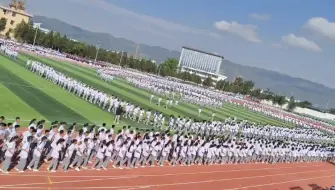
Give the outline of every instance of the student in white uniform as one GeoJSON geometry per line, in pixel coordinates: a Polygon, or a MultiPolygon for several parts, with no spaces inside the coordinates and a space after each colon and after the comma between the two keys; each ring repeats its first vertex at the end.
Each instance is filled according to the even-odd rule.
{"type": "Polygon", "coordinates": [[[105,153],[105,159],[103,164],[103,168],[108,168],[109,163],[112,162],[112,156],[114,149],[114,140],[110,140],[112,141],[107,142],[106,147],[107,147],[105,153]]]}
{"type": "Polygon", "coordinates": [[[134,153],[134,156],[132,162],[132,167],[137,168],[139,164],[140,159],[142,152],[142,145],[143,141],[140,141],[136,146],[134,153]]]}
{"type": "Polygon", "coordinates": [[[3,162],[2,169],[0,169],[0,171],[4,173],[5,174],[9,174],[8,169],[11,163],[13,155],[14,155],[16,148],[16,141],[18,140],[18,136],[13,136],[15,137],[11,137],[11,139],[7,142],[6,143],[7,148],[5,154],[5,161],[3,162]]]}
{"type": "MultiPolygon", "coordinates": [[[[33,137],[31,136],[29,136],[24,143],[19,154],[20,159],[18,164],[16,168],[15,169],[19,172],[24,172],[24,170],[26,166],[28,155],[30,151],[30,146],[31,142],[33,139],[33,137]]],[[[35,129],[31,128],[34,130],[37,130],[35,129]]]]}
{"type": "Polygon", "coordinates": [[[103,167],[103,160],[105,156],[105,154],[104,156],[107,147],[106,146],[106,142],[104,139],[100,144],[96,157],[97,159],[96,158],[96,163],[93,165],[93,169],[100,170],[101,170],[102,167],[105,171],[107,169],[103,167]]]}
{"type": "Polygon", "coordinates": [[[45,136],[44,136],[40,139],[42,140],[38,143],[33,152],[33,158],[30,162],[30,163],[27,167],[27,169],[32,170],[32,166],[34,172],[38,172],[38,165],[41,159],[41,156],[47,141],[47,137],[45,136]]]}
{"type": "Polygon", "coordinates": [[[119,163],[119,169],[123,169],[123,165],[125,161],[125,155],[127,151],[128,147],[127,145],[128,143],[127,139],[121,146],[120,150],[119,150],[117,158],[113,165],[114,168],[116,168],[116,167],[119,163]]]}
{"type": "Polygon", "coordinates": [[[133,156],[133,154],[136,148],[135,142],[133,141],[132,140],[128,148],[125,156],[126,160],[125,162],[127,162],[127,168],[128,168],[132,167],[132,163],[131,163],[133,156]]]}
{"type": "Polygon", "coordinates": [[[47,170],[51,172],[56,172],[56,169],[58,165],[59,157],[61,151],[62,151],[64,144],[63,146],[64,140],[65,139],[60,138],[57,142],[52,144],[52,150],[51,154],[52,160],[51,164],[48,166],[47,170]]]}
{"type": "Polygon", "coordinates": [[[158,154],[161,150],[161,145],[160,147],[161,143],[159,142],[158,142],[153,146],[155,147],[152,147],[150,156],[149,157],[148,161],[152,162],[151,163],[151,166],[154,167],[155,165],[155,160],[157,159],[158,155],[158,154]]]}
{"type": "Polygon", "coordinates": [[[70,164],[70,162],[76,147],[77,141],[76,139],[73,139],[71,143],[66,150],[64,156],[62,168],[64,172],[67,172],[68,170],[68,168],[70,164]]]}
{"type": "Polygon", "coordinates": [[[167,161],[170,151],[171,147],[171,140],[169,140],[164,146],[161,153],[160,159],[158,164],[161,166],[164,166],[164,162],[167,161]]]}

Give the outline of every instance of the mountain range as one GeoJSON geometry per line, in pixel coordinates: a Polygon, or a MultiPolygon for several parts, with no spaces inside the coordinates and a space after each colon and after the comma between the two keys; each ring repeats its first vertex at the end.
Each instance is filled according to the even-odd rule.
{"type": "MultiPolygon", "coordinates": [[[[330,88],[321,84],[316,83],[305,79],[293,77],[285,74],[260,68],[237,64],[225,59],[223,64],[222,64],[220,69],[221,73],[227,76],[228,80],[232,80],[235,76],[240,76],[247,80],[251,80],[254,81],[257,88],[267,89],[268,88],[272,91],[279,94],[289,96],[293,95],[297,99],[302,101],[305,100],[312,102],[315,107],[325,108],[328,103],[328,108],[335,107],[335,103],[334,99],[335,95],[335,89],[330,88]]],[[[138,45],[139,49],[139,56],[155,60],[158,64],[164,61],[168,58],[179,58],[180,52],[157,46],[151,46],[144,44],[137,44],[136,42],[122,38],[117,38],[112,35],[113,34],[92,32],[69,24],[63,21],[57,19],[49,18],[42,16],[33,16],[33,22],[42,23],[41,27],[64,34],[73,39],[95,45],[99,42],[101,46],[106,49],[118,51],[124,51],[134,54],[138,45]]]]}

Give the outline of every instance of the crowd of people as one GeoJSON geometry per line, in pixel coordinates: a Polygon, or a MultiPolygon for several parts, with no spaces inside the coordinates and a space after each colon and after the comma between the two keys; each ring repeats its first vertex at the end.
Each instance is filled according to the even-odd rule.
{"type": "MultiPolygon", "coordinates": [[[[20,44],[20,43],[8,40],[1,40],[4,44],[15,51],[33,51],[42,56],[53,57],[53,58],[75,62],[82,65],[94,68],[114,77],[129,78],[129,82],[138,87],[153,91],[153,96],[156,94],[161,94],[166,95],[167,93],[172,97],[183,97],[183,101],[185,101],[199,105],[205,106],[209,105],[214,106],[221,106],[222,102],[226,102],[245,107],[251,111],[260,113],[281,121],[292,123],[297,126],[301,126],[309,128],[316,128],[327,131],[334,134],[334,127],[327,123],[292,113],[276,107],[262,103],[251,101],[245,98],[244,96],[231,94],[211,89],[206,89],[202,87],[183,83],[177,80],[160,77],[154,75],[146,74],[130,69],[121,69],[117,66],[113,66],[109,63],[103,63],[99,62],[99,64],[93,63],[86,59],[80,59],[77,57],[63,54],[58,51],[47,48],[25,44],[20,44]],[[183,91],[182,95],[180,95],[180,91],[183,91]]],[[[172,106],[178,104],[180,99],[174,100],[170,98],[165,101],[167,105],[172,106]]],[[[201,112],[201,108],[197,111],[201,112]]]]}
{"type": "Polygon", "coordinates": [[[213,116],[211,121],[200,121],[196,119],[187,118],[178,116],[176,117],[172,115],[168,117],[159,112],[152,113],[151,110],[146,110],[113,96],[111,96],[92,87],[74,79],[66,76],[50,67],[36,61],[28,60],[27,63],[27,68],[64,89],[78,96],[91,103],[99,106],[105,110],[113,113],[119,117],[115,117],[115,123],[119,123],[121,113],[125,119],[126,118],[152,126],[157,129],[165,130],[166,129],[174,130],[199,135],[219,135],[229,133],[235,135],[240,131],[245,132],[247,136],[259,136],[257,135],[282,137],[286,139],[300,139],[301,141],[312,142],[333,142],[334,139],[323,133],[322,133],[315,129],[290,129],[267,125],[263,126],[246,122],[238,122],[234,119],[229,118],[224,121],[215,121],[213,116]]]}
{"type": "MultiPolygon", "coordinates": [[[[171,101],[175,96],[180,97],[180,100],[186,102],[199,105],[203,107],[221,107],[224,102],[244,107],[251,111],[261,113],[275,119],[294,124],[295,125],[310,128],[318,128],[327,131],[331,133],[335,133],[334,128],[332,125],[292,113],[279,108],[264,104],[247,100],[238,95],[234,95],[222,92],[218,92],[217,90],[209,89],[198,86],[183,83],[177,80],[148,74],[144,74],[138,71],[117,67],[107,67],[99,69],[99,73],[104,73],[116,77],[123,78],[136,87],[144,89],[152,92],[150,100],[157,94],[167,97],[166,103],[171,101]]],[[[158,98],[158,102],[159,104],[162,98],[158,98]]]]}
{"type": "Polygon", "coordinates": [[[220,107],[223,105],[220,99],[208,97],[207,91],[195,91],[193,86],[175,81],[175,80],[148,74],[144,74],[133,70],[128,69],[124,69],[116,67],[109,67],[98,70],[99,74],[105,73],[105,74],[125,79],[129,83],[138,88],[144,89],[154,94],[162,95],[168,98],[167,101],[173,100],[177,98],[189,103],[196,104],[203,107],[220,107]]]}
{"type": "MultiPolygon", "coordinates": [[[[153,126],[152,130],[141,132],[136,128],[125,126],[118,131],[113,124],[109,129],[105,123],[100,126],[86,124],[81,128],[75,123],[71,124],[55,121],[48,127],[44,120],[32,119],[27,129],[20,133],[20,120],[18,116],[13,124],[5,121],[5,116],[0,116],[0,150],[1,172],[8,174],[11,170],[11,166],[20,173],[29,170],[37,172],[46,165],[49,172],[61,171],[66,172],[73,168],[77,172],[90,168],[97,170],[106,170],[111,167],[122,169],[127,168],[165,166],[163,165],[181,166],[223,164],[264,163],[273,164],[278,163],[315,162],[334,161],[335,151],[333,144],[335,139],[324,131],[320,124],[306,119],[299,119],[290,115],[284,115],[276,109],[258,105],[221,93],[199,87],[194,87],[170,79],[142,74],[135,71],[117,68],[106,68],[96,67],[98,74],[104,82],[109,82],[116,77],[124,78],[136,87],[148,90],[154,94],[148,99],[151,103],[155,94],[164,95],[173,101],[165,107],[177,105],[179,100],[199,105],[222,106],[221,102],[229,102],[239,104],[248,108],[252,111],[263,112],[273,117],[297,123],[298,128],[292,129],[269,125],[261,125],[244,121],[238,121],[234,118],[228,118],[223,121],[216,121],[214,112],[210,121],[200,121],[196,119],[171,116],[165,116],[161,113],[154,110],[147,110],[67,76],[46,65],[36,61],[28,60],[26,65],[27,69],[43,77],[71,93],[116,115],[115,123],[119,124],[120,116],[153,126]]],[[[200,107],[197,113],[201,114],[200,107]]]]}
{"type": "Polygon", "coordinates": [[[116,131],[114,125],[108,130],[105,123],[99,126],[84,124],[83,128],[78,130],[76,123],[69,125],[64,122],[52,122],[50,128],[46,126],[44,120],[39,121],[32,119],[27,130],[20,134],[19,129],[20,118],[18,116],[15,123],[6,123],[5,118],[0,116],[0,136],[1,144],[0,159],[3,160],[1,172],[8,175],[10,166],[14,164],[14,169],[21,173],[27,170],[38,172],[44,161],[47,165],[47,170],[51,172],[62,171],[66,172],[72,168],[77,172],[90,168],[97,170],[107,170],[109,166],[121,169],[128,168],[164,166],[168,164],[174,166],[179,165],[183,166],[200,165],[256,163],[267,163],[271,164],[280,163],[309,162],[316,162],[333,161],[335,157],[335,150],[333,146],[296,141],[292,138],[286,141],[280,138],[267,138],[265,134],[241,136],[232,135],[219,137],[212,135],[200,135],[177,132],[173,134],[168,130],[161,132],[153,130],[148,130],[142,133],[129,126],[116,131]]]}
{"type": "Polygon", "coordinates": [[[1,43],[0,44],[0,50],[7,56],[11,58],[12,58],[16,59],[18,55],[18,53],[19,52],[15,51],[15,49],[11,47],[6,45],[7,44],[1,43]]]}

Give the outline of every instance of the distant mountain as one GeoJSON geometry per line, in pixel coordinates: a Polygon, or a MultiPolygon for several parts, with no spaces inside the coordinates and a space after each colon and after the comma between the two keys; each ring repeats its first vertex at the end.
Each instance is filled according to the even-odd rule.
{"type": "Polygon", "coordinates": [[[37,23],[42,23],[41,27],[51,30],[59,32],[62,34],[66,34],[69,37],[75,40],[82,41],[86,42],[86,43],[95,45],[99,42],[101,45],[103,47],[110,50],[121,51],[125,51],[134,54],[136,50],[136,46],[139,45],[139,50],[141,58],[142,57],[150,58],[154,60],[158,63],[165,61],[168,57],[173,57],[178,58],[181,52],[168,50],[168,49],[156,46],[150,46],[143,44],[136,44],[135,42],[122,38],[117,38],[107,33],[99,33],[91,32],[56,19],[39,16],[34,16],[33,21],[37,23]]]}
{"type": "MultiPolygon", "coordinates": [[[[334,101],[335,93],[335,89],[332,89],[320,84],[303,79],[289,76],[284,74],[259,68],[246,66],[233,63],[228,60],[224,60],[224,63],[221,67],[221,73],[227,76],[230,81],[236,76],[241,76],[246,79],[254,81],[256,85],[256,87],[264,89],[268,88],[277,93],[288,96],[292,94],[299,100],[307,100],[320,107],[325,107],[329,99],[329,107],[335,107],[334,101]]],[[[135,42],[121,38],[117,38],[107,33],[101,33],[91,32],[69,24],[59,20],[42,16],[33,16],[33,22],[42,23],[41,27],[65,34],[69,37],[76,40],[85,42],[89,44],[96,44],[100,42],[102,47],[112,50],[120,51],[122,50],[131,53],[135,53],[137,44],[135,42]]],[[[151,46],[143,44],[139,44],[140,56],[149,58],[155,60],[158,64],[169,58],[179,58],[181,52],[168,50],[168,49],[156,46],[151,46]]]]}

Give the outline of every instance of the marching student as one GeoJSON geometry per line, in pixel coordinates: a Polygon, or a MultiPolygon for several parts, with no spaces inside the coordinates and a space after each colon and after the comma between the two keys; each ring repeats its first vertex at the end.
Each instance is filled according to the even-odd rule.
{"type": "Polygon", "coordinates": [[[125,155],[127,151],[128,147],[127,146],[128,142],[126,139],[121,146],[120,150],[119,150],[117,158],[113,165],[114,168],[116,168],[116,167],[119,163],[119,169],[123,169],[123,164],[124,164],[126,160],[125,155]]]}
{"type": "Polygon", "coordinates": [[[67,148],[65,151],[64,157],[63,161],[62,166],[63,171],[66,172],[68,171],[68,168],[70,164],[70,162],[76,148],[77,140],[75,139],[73,139],[71,143],[67,148]]]}
{"type": "Polygon", "coordinates": [[[27,169],[32,170],[32,165],[33,167],[33,171],[36,172],[38,171],[38,165],[41,159],[41,156],[47,142],[47,137],[45,136],[43,136],[40,141],[35,148],[33,152],[33,158],[30,162],[27,167],[27,169]]]}
{"type": "Polygon", "coordinates": [[[51,172],[56,172],[57,167],[58,165],[60,154],[60,153],[64,147],[64,143],[63,145],[64,141],[65,143],[64,139],[60,138],[56,143],[52,143],[52,149],[51,153],[52,161],[50,165],[48,166],[47,170],[51,172]]]}
{"type": "Polygon", "coordinates": [[[126,161],[124,162],[127,162],[127,167],[128,169],[132,167],[132,162],[133,154],[136,148],[135,142],[133,141],[131,141],[125,156],[126,157],[126,161]]]}
{"type": "Polygon", "coordinates": [[[7,148],[5,154],[5,159],[2,166],[2,170],[1,168],[0,171],[4,173],[4,174],[8,174],[9,173],[8,170],[12,160],[12,158],[15,153],[16,149],[16,141],[18,140],[18,136],[13,136],[13,138],[12,136],[8,142],[6,142],[6,144],[7,148]]]}
{"type": "Polygon", "coordinates": [[[104,156],[105,154],[105,159],[103,164],[103,168],[106,168],[107,169],[110,162],[112,162],[112,156],[114,149],[114,140],[112,140],[106,143],[106,147],[107,147],[104,156]]]}
{"type": "Polygon", "coordinates": [[[96,161],[95,165],[94,163],[92,168],[97,170],[101,170],[102,167],[105,171],[106,169],[103,165],[103,160],[105,156],[105,152],[107,147],[106,146],[106,142],[104,139],[100,144],[99,148],[98,149],[96,157],[97,158],[96,161]]]}
{"type": "Polygon", "coordinates": [[[137,145],[136,144],[135,142],[136,147],[134,152],[134,156],[132,161],[132,165],[130,165],[134,168],[138,168],[139,162],[140,162],[140,158],[142,153],[142,145],[143,141],[139,141],[137,145]]]}
{"type": "Polygon", "coordinates": [[[169,140],[164,146],[162,150],[160,158],[158,163],[160,166],[164,166],[164,162],[168,160],[167,159],[169,155],[171,147],[170,142],[171,144],[171,140],[169,140]]]}
{"type": "MultiPolygon", "coordinates": [[[[19,172],[24,172],[24,170],[26,166],[28,155],[30,151],[30,146],[31,142],[33,139],[33,137],[32,136],[28,136],[24,142],[19,155],[20,159],[18,164],[16,168],[15,169],[19,172]]],[[[32,130],[35,130],[33,127],[32,130]]]]}

